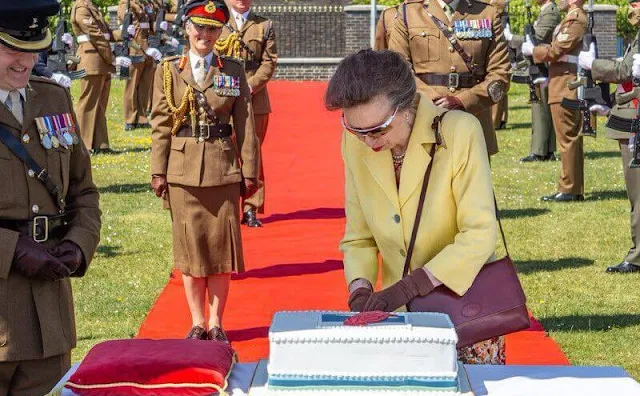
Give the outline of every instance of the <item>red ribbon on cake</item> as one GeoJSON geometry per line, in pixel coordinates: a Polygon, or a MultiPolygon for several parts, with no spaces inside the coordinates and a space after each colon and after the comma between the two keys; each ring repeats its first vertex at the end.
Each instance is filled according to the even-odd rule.
{"type": "Polygon", "coordinates": [[[380,311],[369,311],[367,312],[361,312],[354,315],[345,320],[343,324],[347,326],[365,326],[374,323],[382,322],[390,317],[395,316],[388,312],[380,311]]]}

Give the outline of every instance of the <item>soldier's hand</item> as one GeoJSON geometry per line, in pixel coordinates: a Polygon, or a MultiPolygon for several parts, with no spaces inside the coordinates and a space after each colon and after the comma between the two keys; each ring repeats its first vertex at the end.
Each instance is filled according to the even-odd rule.
{"type": "Polygon", "coordinates": [[[633,57],[632,73],[633,77],[638,78],[640,78],[640,54],[634,54],[633,57]]]}
{"type": "Polygon", "coordinates": [[[69,241],[63,241],[52,249],[51,248],[50,253],[66,266],[71,274],[75,273],[78,269],[82,265],[84,261],[84,257],[82,251],[78,245],[73,242],[69,241]]]}
{"type": "Polygon", "coordinates": [[[71,79],[67,76],[63,74],[59,73],[53,73],[51,77],[56,83],[64,87],[65,88],[69,88],[71,85],[71,79]]]}
{"type": "Polygon", "coordinates": [[[127,33],[132,37],[134,37],[136,33],[136,29],[137,30],[135,25],[129,25],[127,28],[127,33]]]}
{"type": "Polygon", "coordinates": [[[132,63],[130,57],[118,56],[115,61],[115,65],[127,68],[131,66],[132,63]]]}
{"type": "Polygon", "coordinates": [[[153,175],[152,178],[151,185],[157,197],[164,197],[166,194],[168,187],[168,183],[166,177],[166,175],[153,175]]]}
{"type": "Polygon", "coordinates": [[[244,179],[245,189],[245,194],[247,197],[251,196],[257,191],[258,187],[258,186],[257,182],[255,178],[246,178],[244,179]]]}
{"type": "Polygon", "coordinates": [[[511,41],[513,37],[513,35],[510,29],[510,25],[507,23],[504,28],[503,33],[506,41],[511,41]]]}
{"type": "Polygon", "coordinates": [[[434,102],[435,105],[449,110],[465,110],[464,106],[458,97],[452,96],[446,95],[448,96],[442,96],[435,99],[434,102]]]}
{"type": "Polygon", "coordinates": [[[533,43],[530,41],[524,41],[521,47],[521,51],[523,55],[528,56],[532,56],[534,47],[533,43]]]}
{"type": "Polygon", "coordinates": [[[180,44],[180,43],[177,39],[173,37],[169,37],[166,42],[166,43],[174,48],[179,48],[180,44]]]}
{"type": "Polygon", "coordinates": [[[28,278],[49,280],[51,281],[61,279],[70,276],[70,271],[60,260],[55,257],[42,245],[36,242],[31,238],[21,234],[16,245],[12,264],[13,268],[28,278]]]}
{"type": "Polygon", "coordinates": [[[73,36],[69,33],[64,33],[61,38],[61,41],[69,47],[73,47],[73,36]]]}
{"type": "Polygon", "coordinates": [[[150,47],[145,50],[145,54],[150,57],[154,59],[156,61],[160,61],[162,58],[162,53],[156,48],[150,47]]]}
{"type": "Polygon", "coordinates": [[[164,30],[162,31],[167,31],[169,29],[169,25],[167,21],[161,21],[159,25],[160,29],[164,30]]]}

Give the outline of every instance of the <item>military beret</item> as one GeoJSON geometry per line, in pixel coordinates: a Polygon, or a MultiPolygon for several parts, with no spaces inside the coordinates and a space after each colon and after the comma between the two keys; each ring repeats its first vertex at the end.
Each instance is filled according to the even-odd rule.
{"type": "Polygon", "coordinates": [[[48,49],[51,44],[52,39],[49,27],[48,17],[54,15],[59,12],[60,6],[57,0],[14,0],[0,2],[0,43],[1,43],[15,50],[26,52],[39,52],[48,49]]]}
{"type": "Polygon", "coordinates": [[[221,1],[205,0],[196,0],[186,4],[185,9],[184,18],[189,19],[193,22],[200,25],[205,25],[218,27],[222,27],[229,19],[229,11],[225,3],[221,1]]]}

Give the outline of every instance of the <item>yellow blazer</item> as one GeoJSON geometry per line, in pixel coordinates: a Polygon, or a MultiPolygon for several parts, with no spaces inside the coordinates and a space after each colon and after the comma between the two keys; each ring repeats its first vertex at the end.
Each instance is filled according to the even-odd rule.
{"type": "MultiPolygon", "coordinates": [[[[442,127],[443,145],[437,149],[426,196],[422,217],[410,266],[412,270],[424,266],[447,287],[461,296],[467,291],[479,271],[495,250],[497,231],[490,167],[481,125],[475,116],[459,111],[451,111],[445,117],[442,127]]],[[[397,189],[390,150],[375,152],[348,132],[344,132],[342,149],[345,167],[346,227],[340,248],[344,255],[344,267],[347,284],[358,278],[365,278],[375,286],[378,273],[378,252],[382,258],[382,287],[386,288],[401,279],[407,249],[410,240],[425,171],[431,159],[429,152],[437,140],[431,126],[434,117],[443,112],[421,93],[416,117],[403,164],[399,189],[397,189]]]]}

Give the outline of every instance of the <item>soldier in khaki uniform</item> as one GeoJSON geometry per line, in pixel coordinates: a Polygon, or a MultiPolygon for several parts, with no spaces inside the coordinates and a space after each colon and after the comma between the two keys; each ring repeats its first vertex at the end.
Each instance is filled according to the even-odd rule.
{"type": "Polygon", "coordinates": [[[154,14],[155,10],[152,3],[146,0],[120,0],[117,14],[121,24],[124,19],[127,9],[127,3],[132,16],[132,23],[137,29],[130,44],[129,55],[133,57],[144,57],[144,62],[134,63],[130,68],[130,77],[126,83],[124,98],[124,108],[125,130],[150,127],[147,116],[155,66],[154,61],[159,61],[163,56],[157,48],[149,47],[148,40],[151,30],[151,25],[155,19],[154,14]]]}
{"type": "MultiPolygon", "coordinates": [[[[277,54],[275,34],[272,21],[256,14],[250,10],[252,0],[227,0],[227,4],[230,10],[230,20],[225,26],[216,46],[218,53],[233,56],[243,60],[249,86],[251,91],[255,130],[261,145],[266,136],[271,109],[267,87],[268,82],[274,76],[277,60],[277,54]]],[[[258,183],[258,189],[253,195],[243,197],[243,216],[242,223],[250,227],[259,227],[263,225],[257,218],[256,213],[264,213],[265,191],[265,183],[262,156],[260,156],[260,169],[258,183]]]]}
{"type": "MultiPolygon", "coordinates": [[[[494,105],[492,109],[492,116],[494,128],[496,130],[500,130],[505,128],[508,121],[508,95],[506,92],[503,99],[494,105]]],[[[490,4],[497,8],[500,17],[502,21],[509,16],[505,14],[508,12],[508,4],[509,0],[490,0],[489,4],[490,4]]]]}
{"type": "MultiPolygon", "coordinates": [[[[631,130],[629,121],[637,118],[637,100],[630,100],[623,102],[622,98],[627,95],[618,95],[615,105],[611,111],[611,115],[606,130],[607,137],[618,141],[621,154],[626,191],[631,205],[630,219],[632,246],[621,263],[607,268],[607,272],[614,273],[625,273],[640,272],[640,168],[630,168],[629,164],[633,156],[633,149],[629,142],[635,139],[631,130]],[[617,122],[618,119],[628,120],[625,128],[617,122]]],[[[616,61],[601,59],[593,59],[592,53],[583,51],[579,56],[579,64],[587,70],[591,70],[592,76],[595,80],[619,84],[617,93],[627,93],[634,89],[632,78],[632,69],[634,61],[634,55],[638,53],[638,40],[636,39],[628,48],[622,60],[616,61]]],[[[630,0],[630,7],[628,11],[628,20],[636,28],[640,23],[640,0],[630,0]]]]}
{"type": "MultiPolygon", "coordinates": [[[[532,132],[530,152],[528,156],[522,158],[520,162],[527,162],[555,160],[556,139],[550,107],[548,101],[548,81],[539,84],[539,102],[531,103],[532,123],[532,132]]],[[[550,44],[552,40],[554,30],[560,23],[562,19],[559,8],[553,0],[536,0],[540,7],[540,13],[533,25],[536,42],[546,44],[550,44]]],[[[509,27],[505,31],[505,38],[509,41],[509,45],[513,48],[519,48],[525,40],[524,36],[516,35],[512,35],[509,27]]]]}
{"type": "Polygon", "coordinates": [[[398,14],[397,11],[397,6],[385,8],[381,13],[377,23],[374,47],[375,50],[383,50],[388,49],[389,45],[389,39],[391,31],[394,21],[398,14]]]}
{"type": "Polygon", "coordinates": [[[577,67],[575,59],[580,51],[583,37],[587,28],[587,17],[582,7],[585,0],[564,0],[559,4],[562,11],[568,11],[565,17],[555,30],[551,44],[547,44],[535,46],[529,41],[525,41],[522,45],[522,51],[524,55],[532,55],[535,63],[549,62],[549,94],[548,98],[562,162],[560,179],[557,192],[551,195],[542,197],[544,201],[564,202],[569,201],[582,201],[584,197],[584,159],[582,138],[579,134],[581,126],[580,112],[566,109],[561,106],[562,98],[577,99],[577,90],[570,90],[567,83],[576,79],[577,67]]]}
{"type": "Polygon", "coordinates": [[[85,69],[87,76],[81,80],[81,92],[76,109],[82,138],[86,147],[93,152],[112,152],[109,146],[106,112],[110,91],[111,73],[115,71],[115,64],[125,66],[130,65],[130,59],[122,57],[116,60],[110,46],[110,41],[115,41],[120,38],[120,30],[112,31],[109,27],[97,6],[90,0],[75,0],[71,11],[70,20],[74,34],[78,43],[77,56],[81,59],[77,69],[85,69]]]}
{"type": "Polygon", "coordinates": [[[510,66],[500,18],[496,8],[484,2],[476,0],[417,0],[407,2],[399,6],[398,13],[390,39],[389,49],[398,52],[411,63],[416,74],[418,90],[424,93],[438,106],[449,109],[463,109],[477,116],[482,125],[489,155],[493,155],[499,151],[491,113],[492,105],[501,101],[506,92],[510,76],[510,66]]]}
{"type": "Polygon", "coordinates": [[[70,367],[70,351],[76,344],[74,312],[70,276],[83,276],[99,242],[100,214],[98,206],[99,194],[92,180],[89,153],[73,130],[78,126],[73,110],[72,101],[68,91],[51,80],[29,76],[37,58],[37,53],[48,48],[52,43],[47,18],[57,13],[59,6],[56,0],[24,0],[0,3],[0,89],[0,181],[0,254],[0,395],[25,396],[43,395],[50,391],[70,367]],[[34,163],[24,162],[10,148],[22,147],[34,163]]]}
{"type": "Polygon", "coordinates": [[[254,130],[250,90],[241,62],[233,58],[217,56],[213,51],[213,46],[229,16],[229,12],[225,4],[217,1],[197,0],[186,5],[185,32],[189,39],[190,49],[186,55],[164,59],[155,76],[151,163],[152,185],[157,196],[167,198],[171,208],[174,261],[175,265],[183,274],[183,281],[192,319],[192,327],[186,338],[227,340],[222,327],[222,316],[229,288],[231,272],[242,272],[244,268],[239,217],[240,190],[244,175],[245,189],[250,193],[256,190],[259,167],[259,141],[254,130]],[[209,321],[205,320],[205,298],[208,291],[209,321]],[[233,131],[238,148],[234,147],[233,131]]]}

